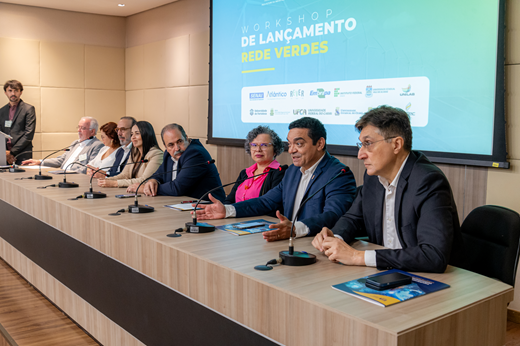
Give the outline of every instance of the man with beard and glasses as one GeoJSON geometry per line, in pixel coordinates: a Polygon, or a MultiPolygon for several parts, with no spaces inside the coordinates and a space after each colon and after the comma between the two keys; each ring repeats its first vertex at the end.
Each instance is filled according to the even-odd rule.
{"type": "Polygon", "coordinates": [[[23,84],[16,80],[9,80],[4,85],[4,90],[5,94],[9,100],[9,103],[0,109],[0,131],[11,136],[13,139],[7,139],[6,146],[6,160],[8,164],[13,164],[15,160],[15,156],[19,155],[16,159],[16,164],[21,164],[21,162],[32,158],[32,151],[33,147],[32,142],[35,133],[36,119],[34,106],[24,102],[21,98],[23,91],[23,84]]]}
{"type": "MultiPolygon", "coordinates": [[[[115,159],[113,166],[108,169],[101,170],[97,172],[94,176],[95,178],[102,179],[106,178],[108,176],[115,176],[122,172],[128,161],[132,147],[131,136],[131,129],[137,122],[135,118],[129,116],[125,116],[119,120],[118,125],[116,129],[120,143],[120,147],[117,151],[115,159]]],[[[100,167],[88,167],[90,168],[86,173],[90,175],[100,167]]]]}
{"type": "MultiPolygon", "coordinates": [[[[155,173],[156,175],[140,188],[139,193],[143,193],[148,196],[164,195],[173,196],[187,196],[195,198],[200,198],[208,191],[222,185],[218,171],[214,164],[202,164],[212,160],[211,156],[198,139],[189,139],[182,126],[176,123],[167,125],[162,129],[161,136],[166,149],[163,159],[163,163],[155,173]]],[[[222,202],[226,197],[223,188],[214,191],[213,196],[222,202]]]]}

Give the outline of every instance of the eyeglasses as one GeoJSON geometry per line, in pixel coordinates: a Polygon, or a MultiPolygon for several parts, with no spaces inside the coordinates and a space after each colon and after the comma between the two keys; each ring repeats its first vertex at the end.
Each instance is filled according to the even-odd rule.
{"type": "Polygon", "coordinates": [[[367,151],[371,151],[373,147],[372,146],[373,144],[390,139],[396,138],[398,136],[392,136],[394,137],[389,137],[376,141],[373,142],[369,141],[355,143],[360,150],[363,146],[367,151]]]}
{"type": "Polygon", "coordinates": [[[90,128],[82,126],[80,126],[78,125],[77,129],[83,131],[90,130],[90,128]]]}
{"type": "Polygon", "coordinates": [[[249,143],[249,145],[252,150],[260,148],[258,149],[262,150],[267,150],[268,147],[272,145],[272,143],[249,143]]]}
{"type": "Polygon", "coordinates": [[[114,130],[117,132],[122,131],[126,131],[130,129],[131,128],[119,127],[118,127],[114,130]]]}

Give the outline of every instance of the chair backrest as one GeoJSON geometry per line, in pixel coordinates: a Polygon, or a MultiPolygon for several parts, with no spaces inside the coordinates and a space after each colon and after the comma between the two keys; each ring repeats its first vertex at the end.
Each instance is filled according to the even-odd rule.
{"type": "Polygon", "coordinates": [[[490,277],[495,278],[510,285],[514,286],[519,255],[520,223],[520,215],[514,211],[503,207],[490,205],[485,205],[474,209],[466,218],[461,226],[464,248],[463,253],[453,265],[490,277]]]}

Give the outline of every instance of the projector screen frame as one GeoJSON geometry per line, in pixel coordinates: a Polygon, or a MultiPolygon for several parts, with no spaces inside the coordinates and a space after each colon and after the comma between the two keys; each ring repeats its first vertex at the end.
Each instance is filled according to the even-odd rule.
{"type": "MultiPolygon", "coordinates": [[[[484,155],[457,153],[430,151],[421,150],[432,162],[448,164],[509,169],[511,164],[508,160],[506,132],[505,105],[505,30],[506,24],[505,20],[506,0],[498,0],[499,4],[498,16],[496,73],[495,86],[495,96],[493,128],[493,146],[491,155],[484,155]]],[[[210,30],[209,61],[209,84],[207,144],[237,147],[243,147],[245,140],[229,138],[213,137],[213,25],[213,0],[210,0],[210,30]]],[[[350,156],[357,157],[358,150],[357,146],[327,144],[327,150],[330,154],[335,155],[350,156]]]]}

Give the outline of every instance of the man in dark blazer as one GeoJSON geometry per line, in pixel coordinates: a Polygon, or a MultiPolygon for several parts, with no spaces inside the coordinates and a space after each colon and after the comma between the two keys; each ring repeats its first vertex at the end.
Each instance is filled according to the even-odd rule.
{"type": "Polygon", "coordinates": [[[16,80],[9,80],[4,85],[4,91],[10,102],[0,109],[0,130],[13,138],[6,141],[6,158],[8,164],[13,164],[16,156],[16,164],[20,164],[24,160],[32,158],[32,151],[33,147],[32,142],[35,131],[36,121],[35,108],[31,105],[20,99],[23,92],[23,84],[16,80]]]}
{"type": "Polygon", "coordinates": [[[360,132],[360,138],[358,158],[364,161],[366,169],[363,186],[349,211],[343,215],[332,229],[325,228],[313,239],[313,245],[332,261],[350,265],[362,265],[375,266],[379,269],[389,269],[393,268],[419,272],[444,272],[449,261],[461,248],[462,242],[457,211],[450,186],[442,171],[428,160],[422,153],[412,150],[412,132],[408,114],[400,109],[382,106],[368,112],[356,122],[356,127],[360,132]],[[368,235],[370,242],[384,246],[388,249],[370,251],[357,251],[348,245],[355,237],[368,235]]]}
{"type": "MultiPolygon", "coordinates": [[[[163,163],[154,174],[154,178],[150,179],[140,190],[147,196],[165,195],[172,196],[187,196],[196,198],[200,198],[207,192],[212,189],[222,185],[218,171],[214,164],[207,164],[207,162],[212,160],[211,156],[198,139],[189,139],[186,134],[182,126],[177,124],[169,124],[162,129],[161,136],[166,149],[164,154],[163,163]]],[[[225,198],[225,193],[222,187],[213,192],[217,199],[223,201],[225,198]]]]}
{"type": "Polygon", "coordinates": [[[281,183],[261,197],[225,206],[219,202],[212,199],[214,205],[202,205],[203,210],[197,211],[197,218],[202,219],[212,219],[228,217],[246,217],[267,214],[275,210],[280,222],[269,227],[275,230],[263,233],[264,239],[271,241],[289,238],[292,225],[295,220],[295,231],[297,237],[317,234],[323,226],[332,227],[351,205],[356,191],[355,179],[350,169],[340,162],[326,151],[326,132],[322,123],[315,118],[305,117],[292,122],[289,126],[289,131],[287,138],[289,145],[289,152],[294,162],[287,170],[281,183]],[[302,208],[296,221],[296,214],[303,201],[321,188],[335,176],[338,177],[309,200],[302,208]],[[278,211],[283,207],[285,214],[289,219],[278,211]],[[344,170],[343,174],[337,175],[344,170]]]}

